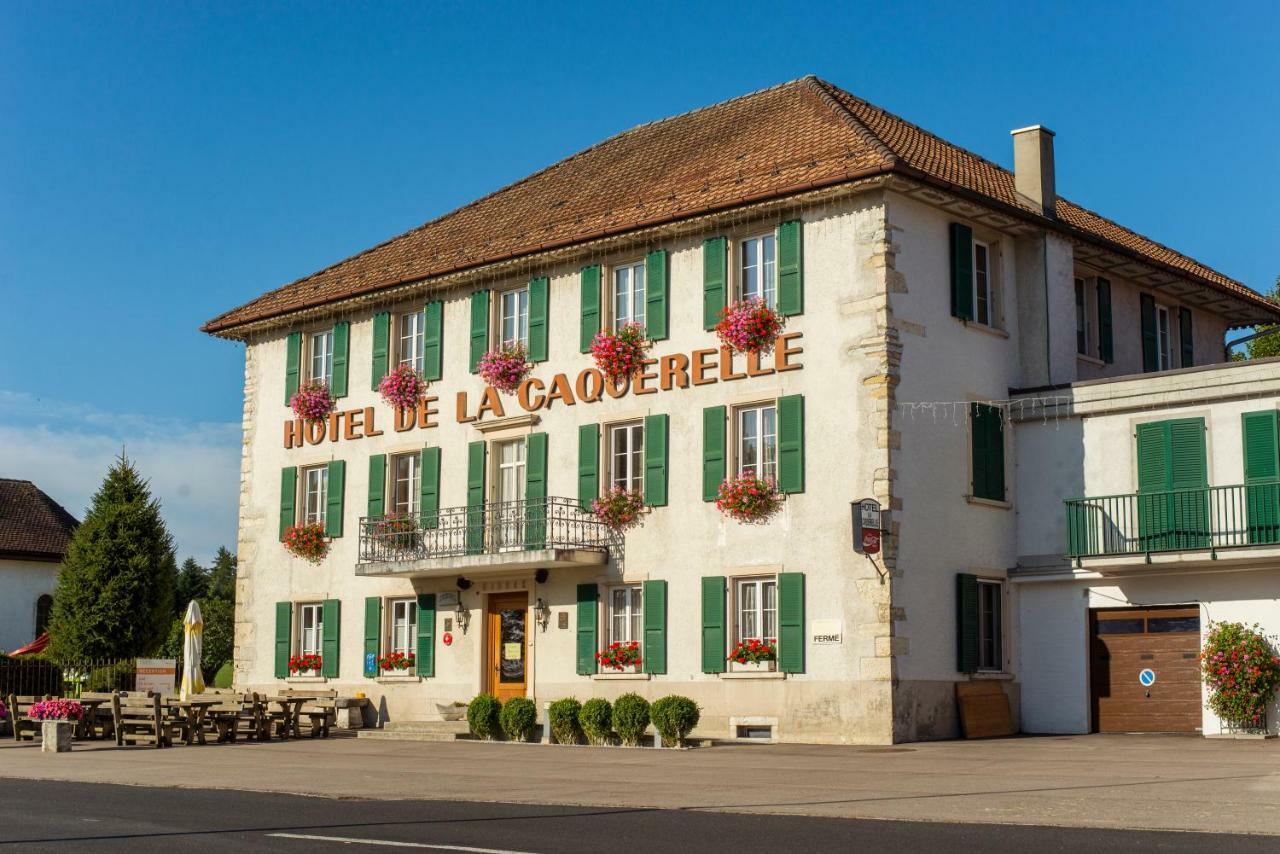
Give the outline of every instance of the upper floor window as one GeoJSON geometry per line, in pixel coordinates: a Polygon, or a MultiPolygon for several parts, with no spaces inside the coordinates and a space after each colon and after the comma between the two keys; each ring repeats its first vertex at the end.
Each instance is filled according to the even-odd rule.
{"type": "Polygon", "coordinates": [[[643,478],[644,464],[643,460],[644,436],[642,423],[633,423],[611,427],[609,431],[609,457],[610,463],[609,480],[611,488],[621,488],[628,491],[641,491],[643,487],[643,478]]]}
{"type": "Polygon", "coordinates": [[[973,263],[974,315],[976,322],[989,326],[995,326],[991,264],[991,254],[989,244],[974,239],[973,244],[973,263]]]}
{"type": "Polygon", "coordinates": [[[39,596],[36,603],[35,630],[33,637],[39,637],[47,632],[53,605],[53,597],[47,593],[39,596]]]}
{"type": "Polygon", "coordinates": [[[639,642],[643,641],[642,622],[642,588],[638,586],[615,587],[611,590],[608,605],[609,642],[639,642]]]}
{"type": "Polygon", "coordinates": [[[500,295],[499,330],[502,348],[507,348],[517,346],[528,347],[529,292],[527,286],[517,289],[504,292],[500,295]]]}
{"type": "Polygon", "coordinates": [[[616,331],[628,323],[645,324],[645,266],[642,261],[632,264],[616,267],[613,271],[613,326],[616,331]]]}
{"type": "Polygon", "coordinates": [[[1094,355],[1092,343],[1095,335],[1093,319],[1096,311],[1091,311],[1087,282],[1084,278],[1077,277],[1074,279],[1075,293],[1076,332],[1077,353],[1081,355],[1090,356],[1094,355]]]}
{"type": "Polygon", "coordinates": [[[418,311],[401,314],[398,319],[397,354],[398,363],[402,365],[407,364],[420,373],[424,370],[424,343],[425,321],[424,312],[418,311]]]}
{"type": "Polygon", "coordinates": [[[324,465],[303,469],[303,524],[325,524],[326,516],[328,481],[328,466],[324,465]]]}
{"type": "Polygon", "coordinates": [[[1156,323],[1158,366],[1158,370],[1168,370],[1174,367],[1171,320],[1171,311],[1167,306],[1156,304],[1156,323]]]}
{"type": "Polygon", "coordinates": [[[777,308],[776,273],[776,239],[773,233],[745,239],[739,242],[739,258],[737,284],[737,296],[738,300],[762,299],[766,305],[772,308],[777,308]]]}
{"type": "Polygon", "coordinates": [[[332,378],[333,354],[333,330],[327,330],[311,334],[308,341],[309,357],[309,380],[329,384],[332,378]]]}
{"type": "Polygon", "coordinates": [[[736,472],[738,476],[750,476],[776,481],[777,477],[777,417],[775,404],[741,408],[736,412],[737,444],[736,472]]]}
{"type": "Polygon", "coordinates": [[[391,512],[398,515],[412,515],[417,513],[420,490],[420,476],[421,456],[416,453],[391,456],[391,475],[392,481],[391,512]]]}

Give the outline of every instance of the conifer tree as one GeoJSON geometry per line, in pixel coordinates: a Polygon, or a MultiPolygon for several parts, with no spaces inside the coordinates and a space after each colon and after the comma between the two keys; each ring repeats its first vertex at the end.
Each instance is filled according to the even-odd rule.
{"type": "Polygon", "coordinates": [[[209,588],[209,578],[208,571],[197,563],[194,558],[188,557],[183,563],[178,573],[173,604],[175,616],[180,618],[184,615],[189,604],[193,600],[203,599],[207,595],[209,588]]]}
{"type": "Polygon", "coordinates": [[[220,599],[234,605],[237,564],[236,556],[224,547],[219,547],[210,570],[208,580],[208,595],[212,598],[220,599]]]}

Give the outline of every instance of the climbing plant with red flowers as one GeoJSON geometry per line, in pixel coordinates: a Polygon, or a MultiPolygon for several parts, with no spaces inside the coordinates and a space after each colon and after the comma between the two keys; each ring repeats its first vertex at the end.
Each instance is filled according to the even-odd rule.
{"type": "Polygon", "coordinates": [[[1209,707],[1223,720],[1236,727],[1250,729],[1266,728],[1266,707],[1271,703],[1280,684],[1280,658],[1270,642],[1257,625],[1249,626],[1235,622],[1212,623],[1206,636],[1201,656],[1201,670],[1205,682],[1210,691],[1209,707]]]}
{"type": "Polygon", "coordinates": [[[772,480],[759,478],[752,475],[745,475],[728,479],[721,483],[716,501],[716,507],[727,516],[741,523],[754,524],[764,523],[780,509],[783,500],[772,480]]]}
{"type": "Polygon", "coordinates": [[[295,556],[316,564],[322,562],[329,552],[330,543],[325,534],[324,525],[317,523],[290,526],[286,529],[283,542],[286,550],[295,556]]]}

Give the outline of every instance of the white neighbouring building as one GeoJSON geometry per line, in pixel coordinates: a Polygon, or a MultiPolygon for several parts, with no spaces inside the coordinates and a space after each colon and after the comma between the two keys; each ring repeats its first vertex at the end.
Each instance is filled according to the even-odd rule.
{"type": "Polygon", "coordinates": [[[812,76],[622,133],[449,214],[208,321],[206,332],[247,343],[235,663],[238,686],[324,685],[369,695],[383,720],[418,720],[483,691],[536,698],[685,694],[703,706],[702,734],[813,742],[884,743],[956,736],[956,683],[996,680],[1028,732],[1144,729],[1213,728],[1184,664],[1210,619],[1244,616],[1280,631],[1275,527],[1263,517],[1277,476],[1275,364],[1224,364],[1227,331],[1280,319],[1280,308],[1238,282],[1055,195],[1052,133],[1038,126],[1014,131],[1015,171],[1011,173],[812,76]],[[724,304],[757,295],[788,320],[772,354],[750,360],[727,352],[711,329],[724,304]],[[653,358],[626,388],[606,387],[585,351],[592,335],[632,319],[646,324],[653,358]],[[774,477],[786,498],[780,515],[758,527],[726,520],[712,500],[721,479],[747,470],[774,477]],[[641,490],[651,508],[641,527],[615,537],[580,508],[612,484],[641,490]],[[516,395],[494,393],[473,371],[480,354],[511,341],[526,345],[534,369],[516,395]],[[888,511],[884,553],[870,559],[853,551],[850,502],[874,497],[888,511]],[[383,374],[408,362],[431,381],[417,412],[397,413],[374,390],[383,374]],[[327,424],[294,420],[288,398],[310,379],[324,380],[340,399],[327,424]],[[289,524],[323,523],[333,546],[319,566],[289,556],[279,541],[289,524]],[[644,650],[639,672],[600,672],[594,654],[612,642],[635,640],[644,650]],[[726,660],[733,644],[754,638],[778,641],[775,668],[744,668],[726,660]],[[1152,659],[1163,676],[1146,698],[1122,688],[1152,659]],[[376,661],[394,651],[417,655],[416,673],[382,675],[376,661]],[[1252,515],[1217,512],[1223,490],[1253,501],[1252,515]],[[290,657],[320,654],[319,672],[290,674],[290,657]],[[1142,526],[1108,516],[1131,503],[1149,514],[1142,526]],[[1241,460],[1241,429],[1253,436],[1251,462],[1241,460]]]}
{"type": "Polygon", "coordinates": [[[52,610],[59,572],[78,521],[71,514],[30,481],[0,477],[0,652],[12,651],[30,644],[46,631],[52,610]]]}

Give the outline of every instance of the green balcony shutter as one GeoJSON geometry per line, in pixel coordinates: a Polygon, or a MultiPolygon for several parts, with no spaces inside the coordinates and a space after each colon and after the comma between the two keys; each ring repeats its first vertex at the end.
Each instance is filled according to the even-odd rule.
{"type": "Polygon", "coordinates": [[[387,374],[389,370],[390,344],[390,312],[381,312],[374,315],[372,327],[371,372],[371,390],[378,390],[380,382],[387,374]]]}
{"type": "Polygon", "coordinates": [[[668,499],[668,416],[664,414],[645,416],[643,423],[644,435],[644,502],[650,506],[666,506],[668,499]]]}
{"type": "Polygon", "coordinates": [[[1196,549],[1209,547],[1211,538],[1209,519],[1209,502],[1205,420],[1198,418],[1172,420],[1169,424],[1171,489],[1177,491],[1171,498],[1176,540],[1172,545],[1176,548],[1196,549]]]}
{"type": "Polygon", "coordinates": [[[382,625],[382,598],[374,596],[365,598],[364,650],[363,675],[368,678],[375,678],[379,672],[377,660],[380,654],[380,644],[382,625]]]}
{"type": "Polygon", "coordinates": [[[645,301],[646,333],[648,338],[654,341],[665,340],[668,336],[668,257],[666,251],[660,249],[649,252],[646,257],[645,266],[646,271],[645,292],[646,296],[645,301]]]}
{"type": "Polygon", "coordinates": [[[1110,364],[1114,362],[1113,326],[1112,318],[1111,285],[1109,280],[1102,277],[1097,277],[1097,298],[1099,333],[1099,356],[1105,363],[1110,364]]]}
{"type": "Polygon", "coordinates": [[[597,672],[597,659],[598,585],[591,583],[577,585],[576,643],[577,673],[581,675],[590,675],[597,672]]]}
{"type": "Polygon", "coordinates": [[[801,220],[793,220],[780,224],[777,235],[777,308],[780,313],[787,316],[800,315],[803,311],[803,257],[802,224],[801,220]]]}
{"type": "Polygon", "coordinates": [[[727,241],[722,236],[705,240],[703,248],[704,300],[703,312],[704,316],[704,329],[713,330],[719,321],[720,312],[726,306],[727,294],[727,241]]]}
{"type": "Polygon", "coordinates": [[[957,575],[957,670],[962,673],[974,673],[978,670],[979,658],[979,595],[977,577],[971,574],[961,573],[957,575]]]}
{"type": "Polygon", "coordinates": [[[528,284],[529,297],[528,318],[528,359],[535,363],[548,360],[549,281],[547,277],[535,277],[528,284]]]}
{"type": "Polygon", "coordinates": [[[1170,468],[1167,449],[1168,445],[1169,422],[1151,422],[1137,425],[1136,430],[1138,465],[1138,484],[1139,492],[1151,492],[1170,490],[1170,468]]]}
{"type": "Polygon", "coordinates": [[[288,335],[286,343],[285,405],[290,405],[293,396],[300,388],[300,371],[302,336],[301,332],[293,332],[288,335]]]}
{"type": "Polygon", "coordinates": [[[971,446],[973,479],[972,496],[1002,502],[1005,498],[1003,419],[1001,410],[997,407],[976,403],[971,403],[971,446]]]}
{"type": "Polygon", "coordinates": [[[953,316],[970,321],[974,319],[973,294],[972,229],[962,223],[950,223],[951,311],[953,316]]]}
{"type": "Polygon", "coordinates": [[[1280,542],[1280,428],[1276,410],[1268,410],[1242,414],[1242,439],[1244,463],[1246,506],[1249,540],[1251,544],[1280,542]]]}
{"type": "Polygon", "coordinates": [[[486,290],[480,290],[473,293],[470,300],[470,336],[469,357],[470,369],[472,373],[477,372],[479,362],[489,348],[490,313],[489,308],[490,293],[486,290]]]}
{"type": "Polygon", "coordinates": [[[282,469],[279,523],[279,537],[282,542],[287,528],[295,524],[296,516],[297,467],[286,467],[282,469]]]}
{"type": "Polygon", "coordinates": [[[723,405],[703,408],[702,496],[704,501],[714,501],[718,498],[719,488],[726,477],[727,465],[727,408],[723,405]]]}
{"type": "Polygon", "coordinates": [[[485,490],[486,444],[483,440],[468,444],[467,495],[467,526],[466,539],[467,553],[472,554],[482,553],[484,547],[485,521],[485,490]]]}
{"type": "Polygon", "coordinates": [[[778,609],[777,616],[779,629],[778,648],[778,669],[786,673],[803,673],[805,668],[805,594],[804,573],[786,572],[778,574],[778,609]]]}
{"type": "Polygon", "coordinates": [[[344,499],[345,461],[336,460],[328,462],[327,489],[327,502],[325,518],[325,534],[329,537],[341,537],[343,533],[344,499]]]}
{"type": "Polygon", "coordinates": [[[580,506],[584,511],[589,511],[593,500],[599,496],[599,426],[595,424],[584,424],[579,427],[578,470],[578,498],[580,506]]]}
{"type": "Polygon", "coordinates": [[[1179,337],[1180,345],[1181,367],[1186,368],[1194,366],[1194,346],[1192,312],[1188,307],[1179,307],[1179,318],[1180,332],[1179,337]]]}
{"type": "Polygon", "coordinates": [[[440,485],[440,469],[441,449],[437,447],[424,447],[420,453],[420,477],[419,510],[420,526],[426,529],[436,529],[439,523],[440,485]]]}
{"type": "Polygon", "coordinates": [[[428,381],[439,381],[442,377],[443,321],[444,305],[442,300],[433,300],[426,303],[424,310],[424,345],[423,378],[428,381]]]}
{"type": "Polygon", "coordinates": [[[725,671],[727,651],[727,619],[726,578],[722,576],[710,576],[701,578],[701,647],[702,673],[721,673],[725,671]]]}
{"type": "Polygon", "coordinates": [[[423,677],[435,677],[434,648],[436,629],[436,594],[417,594],[416,675],[423,677]]]}
{"type": "Polygon", "coordinates": [[[589,353],[595,335],[601,330],[601,295],[600,284],[601,270],[598,264],[582,268],[580,276],[580,349],[582,353],[589,353]]]}
{"type": "Polygon", "coordinates": [[[784,493],[803,493],[805,486],[804,399],[802,395],[787,395],[779,398],[777,402],[778,456],[778,490],[784,493]]]}
{"type": "Polygon", "coordinates": [[[322,602],[322,675],[328,678],[337,678],[339,674],[340,648],[340,630],[341,626],[340,611],[340,601],[336,599],[327,599],[322,602]]]}
{"type": "Polygon", "coordinates": [[[369,480],[366,517],[375,518],[385,515],[386,456],[382,454],[376,454],[369,457],[369,480]]]}
{"type": "Polygon", "coordinates": [[[667,581],[651,580],[642,584],[643,633],[644,637],[642,656],[643,660],[642,667],[644,673],[659,675],[667,673],[667,639],[666,632],[667,610],[667,581]]]}
{"type": "Polygon", "coordinates": [[[291,656],[292,620],[293,607],[291,602],[276,602],[274,672],[275,678],[284,679],[289,676],[289,660],[291,656]]]}
{"type": "Polygon", "coordinates": [[[531,433],[526,438],[525,531],[525,545],[527,549],[535,550],[545,548],[546,544],[547,496],[547,433],[531,433]]]}
{"type": "Polygon", "coordinates": [[[348,393],[349,338],[350,326],[349,321],[340,321],[335,324],[332,332],[333,344],[331,392],[335,398],[345,397],[348,393]]]}
{"type": "Polygon", "coordinates": [[[1152,372],[1159,370],[1159,363],[1155,303],[1154,296],[1143,292],[1140,296],[1140,325],[1144,372],[1152,372]]]}

